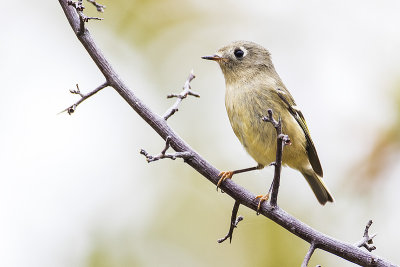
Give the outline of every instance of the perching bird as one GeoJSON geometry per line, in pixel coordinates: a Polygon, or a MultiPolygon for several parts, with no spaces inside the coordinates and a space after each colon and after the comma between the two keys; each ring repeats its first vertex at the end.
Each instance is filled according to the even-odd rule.
{"type": "Polygon", "coordinates": [[[322,180],[323,172],[318,156],[302,113],[297,107],[294,100],[277,73],[271,60],[269,51],[256,43],[245,41],[236,41],[218,50],[214,55],[201,57],[204,59],[213,60],[219,64],[224,75],[226,84],[225,105],[230,122],[234,132],[246,150],[258,164],[258,166],[241,170],[221,173],[218,185],[226,179],[231,178],[233,174],[250,170],[261,169],[274,161],[276,154],[276,132],[274,127],[269,123],[264,122],[261,118],[267,115],[267,110],[272,109],[276,121],[279,116],[282,121],[282,132],[290,137],[292,145],[286,147],[283,154],[282,163],[301,172],[306,179],[318,200],[323,205],[328,201],[333,202],[333,197],[322,180]]]}

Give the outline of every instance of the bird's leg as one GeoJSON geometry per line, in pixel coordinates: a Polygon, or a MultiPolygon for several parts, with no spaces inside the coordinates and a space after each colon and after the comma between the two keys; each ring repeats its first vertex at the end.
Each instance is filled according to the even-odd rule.
{"type": "Polygon", "coordinates": [[[227,171],[219,172],[221,173],[217,176],[221,177],[218,182],[217,185],[217,191],[219,187],[220,187],[221,183],[227,179],[231,179],[234,174],[242,173],[251,171],[256,170],[262,169],[264,166],[260,164],[256,165],[258,166],[247,168],[231,171],[227,171]]]}
{"type": "Polygon", "coordinates": [[[258,212],[261,206],[261,205],[264,201],[268,201],[273,187],[274,187],[274,181],[276,180],[273,180],[267,194],[263,195],[258,195],[257,194],[256,199],[260,199],[257,207],[257,215],[260,213],[258,212]]]}

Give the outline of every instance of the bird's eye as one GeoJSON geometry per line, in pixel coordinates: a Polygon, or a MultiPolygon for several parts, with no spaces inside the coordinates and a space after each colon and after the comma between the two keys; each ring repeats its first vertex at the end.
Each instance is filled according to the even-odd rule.
{"type": "Polygon", "coordinates": [[[236,49],[235,49],[234,53],[235,57],[239,59],[243,58],[244,54],[244,51],[238,48],[236,49]]]}

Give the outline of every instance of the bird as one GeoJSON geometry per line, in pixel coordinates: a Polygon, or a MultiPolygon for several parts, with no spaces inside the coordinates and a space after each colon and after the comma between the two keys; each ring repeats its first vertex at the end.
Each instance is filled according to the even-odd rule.
{"type": "MultiPolygon", "coordinates": [[[[201,57],[205,59],[215,61],[219,64],[225,79],[225,106],[230,123],[235,134],[249,155],[257,162],[257,166],[238,170],[221,172],[217,187],[227,179],[231,179],[233,174],[261,169],[274,162],[276,154],[276,146],[277,135],[274,127],[269,123],[265,123],[261,118],[266,115],[269,109],[273,111],[273,116],[282,120],[282,132],[289,136],[292,145],[286,147],[282,157],[282,165],[287,166],[300,172],[305,178],[321,205],[334,201],[333,197],[323,180],[323,172],[319,158],[304,117],[293,98],[276,71],[271,59],[271,55],[269,51],[260,45],[249,41],[234,41],[218,50],[214,55],[201,57]]],[[[259,205],[269,198],[269,193],[261,197],[259,205]]]]}

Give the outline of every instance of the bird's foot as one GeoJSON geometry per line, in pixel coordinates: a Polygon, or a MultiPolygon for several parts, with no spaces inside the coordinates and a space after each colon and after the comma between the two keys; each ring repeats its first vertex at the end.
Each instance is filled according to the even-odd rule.
{"type": "Polygon", "coordinates": [[[265,195],[260,195],[256,196],[256,199],[259,199],[259,202],[257,208],[257,214],[258,216],[259,212],[261,205],[263,202],[268,200],[270,196],[270,194],[268,193],[265,195]]]}
{"type": "Polygon", "coordinates": [[[219,172],[221,173],[217,176],[221,177],[218,182],[217,185],[217,192],[219,187],[220,187],[221,183],[227,179],[231,179],[234,173],[233,171],[222,171],[224,172],[219,172]]]}

